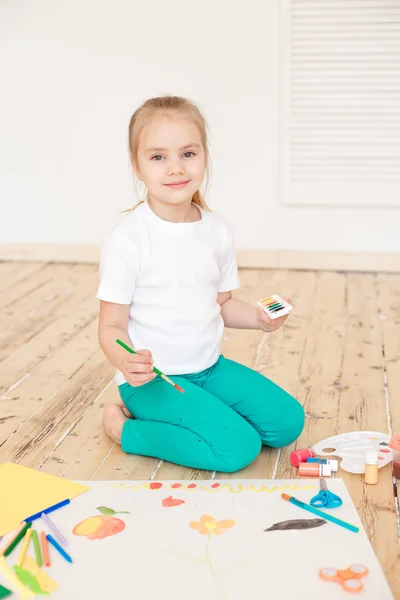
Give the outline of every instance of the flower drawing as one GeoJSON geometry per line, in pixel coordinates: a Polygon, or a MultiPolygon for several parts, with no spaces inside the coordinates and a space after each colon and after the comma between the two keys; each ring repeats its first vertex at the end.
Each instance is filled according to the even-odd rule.
{"type": "Polygon", "coordinates": [[[189,523],[189,526],[193,529],[197,530],[201,535],[207,535],[212,534],[219,535],[223,534],[226,529],[230,529],[235,525],[235,521],[231,520],[225,520],[217,521],[213,516],[207,515],[202,515],[199,521],[194,521],[189,523]]]}
{"type": "Polygon", "coordinates": [[[217,521],[212,515],[202,515],[199,521],[193,521],[189,523],[189,526],[200,534],[207,536],[207,541],[206,543],[204,560],[210,570],[216,590],[217,590],[221,598],[225,600],[227,597],[223,589],[216,570],[212,562],[210,555],[210,547],[211,541],[214,536],[223,534],[227,529],[231,529],[236,523],[231,519],[217,521]]]}

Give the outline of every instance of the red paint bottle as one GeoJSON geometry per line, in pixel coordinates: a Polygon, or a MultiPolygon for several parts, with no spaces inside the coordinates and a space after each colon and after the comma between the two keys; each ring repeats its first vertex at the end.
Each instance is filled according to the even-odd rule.
{"type": "Polygon", "coordinates": [[[293,467],[298,467],[301,462],[305,462],[307,458],[310,458],[315,457],[315,452],[310,448],[304,448],[306,449],[301,449],[293,451],[290,454],[290,461],[293,467]]]}
{"type": "Polygon", "coordinates": [[[400,434],[395,435],[390,438],[389,446],[393,452],[393,473],[394,477],[400,480],[400,434]]]}

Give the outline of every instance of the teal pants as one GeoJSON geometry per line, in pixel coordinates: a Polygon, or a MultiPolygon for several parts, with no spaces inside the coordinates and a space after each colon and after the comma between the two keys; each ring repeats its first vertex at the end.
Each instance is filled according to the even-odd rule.
{"type": "Polygon", "coordinates": [[[126,383],[119,386],[120,395],[125,405],[135,418],[126,421],[123,427],[121,443],[123,452],[154,457],[195,469],[225,472],[235,472],[249,465],[258,455],[262,446],[281,447],[290,444],[298,437],[304,427],[304,410],[297,400],[264,376],[245,366],[221,356],[213,366],[198,373],[170,377],[185,390],[182,394],[158,376],[143,386],[133,387],[126,383]]]}

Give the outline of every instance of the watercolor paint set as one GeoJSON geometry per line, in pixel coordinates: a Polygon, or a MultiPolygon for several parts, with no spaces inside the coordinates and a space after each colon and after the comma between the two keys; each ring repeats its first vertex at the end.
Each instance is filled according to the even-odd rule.
{"type": "Polygon", "coordinates": [[[284,300],[278,295],[275,294],[258,301],[256,305],[264,310],[270,319],[276,319],[287,314],[291,311],[293,307],[289,303],[284,300]]]}

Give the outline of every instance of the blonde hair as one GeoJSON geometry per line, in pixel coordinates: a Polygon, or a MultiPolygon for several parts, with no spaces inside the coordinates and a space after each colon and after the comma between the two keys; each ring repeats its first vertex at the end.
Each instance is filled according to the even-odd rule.
{"type": "MultiPolygon", "coordinates": [[[[137,156],[141,132],[144,128],[154,117],[165,116],[175,116],[180,115],[186,117],[198,127],[205,156],[206,176],[206,180],[208,184],[210,165],[210,160],[208,148],[207,129],[207,124],[205,119],[196,105],[186,98],[165,95],[167,96],[150,98],[143,103],[133,114],[129,123],[129,150],[132,163],[134,167],[138,165],[138,160],[137,156]]],[[[210,210],[206,203],[202,191],[198,190],[193,195],[192,202],[204,209],[210,210]]],[[[126,212],[133,210],[145,200],[141,200],[133,207],[126,212]]],[[[148,199],[148,191],[146,191],[145,199],[148,199]]]]}

